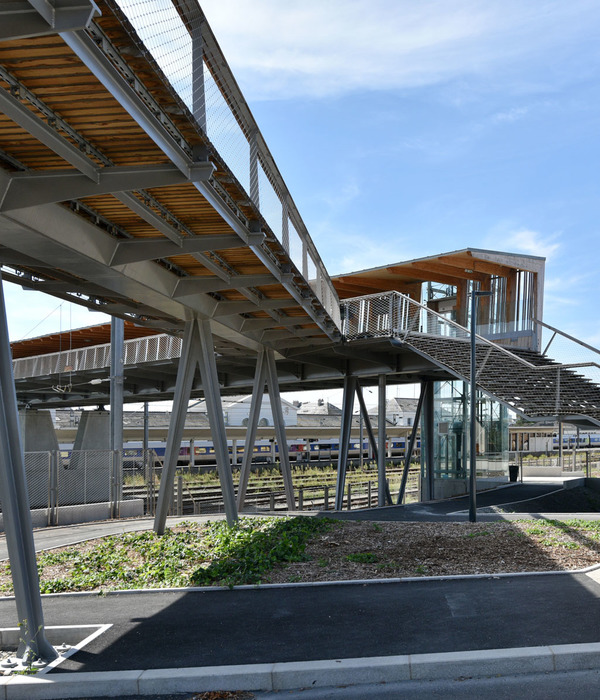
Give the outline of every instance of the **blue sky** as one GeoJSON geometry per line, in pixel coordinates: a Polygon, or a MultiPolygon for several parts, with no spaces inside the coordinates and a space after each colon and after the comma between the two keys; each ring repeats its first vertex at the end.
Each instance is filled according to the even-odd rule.
{"type": "MultiPolygon", "coordinates": [[[[470,246],[547,256],[545,321],[600,346],[600,325],[596,309],[599,217],[597,164],[600,153],[600,15],[596,1],[490,0],[301,0],[206,0],[201,3],[327,267],[334,274],[470,246]]],[[[101,316],[75,308],[72,312],[53,298],[22,292],[6,284],[10,331],[14,339],[101,322],[101,316]]]]}

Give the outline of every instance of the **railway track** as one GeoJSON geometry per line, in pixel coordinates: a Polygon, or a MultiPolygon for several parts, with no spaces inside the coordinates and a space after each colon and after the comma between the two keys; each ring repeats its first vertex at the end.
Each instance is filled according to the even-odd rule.
{"type": "MultiPolygon", "coordinates": [[[[185,515],[221,512],[223,507],[220,485],[202,485],[191,483],[180,474],[175,481],[171,513],[175,515],[185,515]]],[[[315,477],[305,477],[297,473],[293,475],[297,510],[312,509],[326,510],[332,508],[335,491],[335,474],[315,485],[315,477]]],[[[286,500],[281,477],[262,477],[259,484],[250,484],[247,491],[246,510],[275,511],[287,510],[286,500]]],[[[345,508],[349,502],[351,508],[368,507],[375,505],[377,500],[377,480],[375,472],[372,479],[348,479],[345,497],[345,508]]],[[[158,494],[158,481],[145,484],[131,484],[123,486],[123,498],[128,499],[143,499],[146,514],[153,514],[158,494]]],[[[388,480],[392,494],[397,490],[401,477],[401,469],[397,467],[388,470],[388,480]]],[[[415,467],[409,473],[409,482],[408,495],[414,495],[417,491],[419,468],[415,467]]]]}

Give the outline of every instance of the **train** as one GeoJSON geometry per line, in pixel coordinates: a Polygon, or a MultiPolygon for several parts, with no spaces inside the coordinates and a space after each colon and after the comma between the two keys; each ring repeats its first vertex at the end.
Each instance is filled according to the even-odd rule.
{"type": "MultiPolygon", "coordinates": [[[[509,429],[509,443],[511,452],[533,454],[548,453],[559,450],[560,440],[559,433],[551,427],[545,429],[537,427],[528,429],[521,427],[509,429]]],[[[564,432],[562,436],[562,448],[568,450],[577,449],[600,449],[600,432],[586,431],[580,431],[580,433],[564,432]]]]}
{"type": "MultiPolygon", "coordinates": [[[[337,459],[339,454],[339,439],[295,439],[287,441],[290,463],[306,464],[337,459]]],[[[178,466],[199,465],[214,465],[216,461],[215,450],[212,441],[198,440],[193,442],[193,461],[190,452],[191,448],[189,440],[181,444],[178,457],[178,466]]],[[[253,447],[253,463],[267,463],[277,461],[279,457],[279,446],[275,441],[263,439],[256,441],[253,447]]],[[[143,458],[143,444],[139,441],[127,441],[123,447],[123,459],[125,464],[138,464],[143,458]]],[[[386,452],[389,459],[400,458],[404,456],[407,441],[405,437],[392,438],[386,442],[386,452]]],[[[245,451],[245,444],[242,440],[234,441],[228,440],[228,451],[231,464],[241,464],[245,451]]],[[[150,441],[148,446],[158,462],[163,462],[166,446],[164,442],[150,441]]],[[[351,440],[348,455],[350,459],[360,459],[360,441],[351,440]]],[[[69,443],[60,446],[63,463],[70,459],[72,447],[69,443]]],[[[368,440],[364,440],[362,449],[363,459],[369,459],[371,452],[368,440]]],[[[420,448],[420,439],[417,438],[413,454],[417,455],[420,448]]]]}
{"type": "MultiPolygon", "coordinates": [[[[292,439],[287,441],[290,463],[305,464],[336,461],[339,455],[339,438],[311,439],[292,439]]],[[[559,446],[559,434],[551,429],[524,430],[521,426],[518,430],[511,429],[509,433],[509,445],[511,453],[539,454],[557,451],[559,446]]],[[[190,441],[182,442],[178,457],[178,466],[214,466],[216,459],[213,443],[208,440],[196,440],[193,444],[193,460],[190,454],[190,441]]],[[[563,449],[600,448],[600,432],[587,432],[563,434],[563,449]]],[[[253,463],[273,463],[279,459],[279,446],[274,440],[262,439],[256,441],[253,447],[253,463]]],[[[143,461],[143,446],[140,440],[124,442],[123,457],[125,464],[138,465],[143,461]]],[[[386,455],[391,461],[403,459],[409,438],[405,437],[389,438],[386,443],[386,455]]],[[[232,465],[241,464],[245,450],[244,440],[229,441],[228,446],[229,458],[232,465]]],[[[165,453],[165,443],[160,441],[150,441],[148,447],[153,453],[157,462],[162,463],[165,453]]],[[[351,440],[349,447],[348,459],[360,459],[361,452],[359,440],[351,440]]],[[[72,449],[72,445],[64,444],[60,446],[63,463],[68,462],[72,449]]],[[[365,439],[362,445],[362,455],[365,460],[371,457],[370,443],[365,439]]],[[[418,459],[421,445],[419,436],[416,438],[413,454],[418,459]]]]}

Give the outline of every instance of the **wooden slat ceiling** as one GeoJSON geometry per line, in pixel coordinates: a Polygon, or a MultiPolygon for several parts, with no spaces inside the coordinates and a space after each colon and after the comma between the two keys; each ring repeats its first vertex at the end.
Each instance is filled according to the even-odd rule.
{"type": "MultiPolygon", "coordinates": [[[[110,343],[111,331],[111,324],[99,324],[99,325],[55,333],[43,336],[12,342],[11,347],[13,359],[42,355],[85,347],[110,343]]],[[[140,327],[125,320],[124,329],[125,340],[129,340],[161,333],[157,330],[153,331],[147,328],[140,327]]]]}
{"type": "Polygon", "coordinates": [[[535,256],[525,256],[472,249],[466,249],[452,252],[336,276],[332,280],[339,297],[343,299],[393,290],[419,297],[421,284],[426,281],[456,286],[467,280],[484,281],[491,276],[506,277],[511,271],[522,270],[537,270],[543,263],[543,259],[535,256]]]}
{"type": "MultiPolygon", "coordinates": [[[[170,163],[169,159],[58,35],[0,43],[0,65],[59,116],[94,148],[86,155],[96,161],[99,167],[170,163]]],[[[268,235],[265,242],[272,258],[289,269],[291,261],[219,154],[193,122],[187,109],[166,83],[160,71],[146,52],[141,51],[139,39],[114,2],[97,2],[103,15],[93,20],[122,52],[122,57],[168,114],[191,148],[204,149],[215,166],[214,180],[237,205],[240,212],[268,235]]],[[[191,183],[146,190],[156,203],[172,214],[193,236],[232,234],[232,229],[191,183]]],[[[16,163],[29,170],[61,170],[73,167],[5,115],[0,112],[0,160],[8,171],[20,170],[16,163]]],[[[69,202],[63,203],[90,221],[90,210],[114,225],[113,235],[117,237],[165,239],[156,229],[111,195],[99,195],[80,199],[89,210],[80,211],[69,202]]],[[[216,253],[225,274],[268,274],[268,269],[248,246],[221,250],[217,244],[210,249],[216,253]]],[[[179,275],[203,278],[214,277],[215,271],[201,262],[196,255],[173,255],[167,261],[179,275]]],[[[305,316],[305,311],[282,284],[274,280],[273,284],[256,287],[267,299],[290,299],[286,315],[305,316]]],[[[234,287],[219,291],[219,300],[247,300],[247,295],[234,287]]],[[[73,279],[72,273],[64,273],[58,267],[42,271],[46,280],[73,279]]],[[[46,122],[48,116],[27,101],[22,101],[30,111],[46,122]]],[[[313,320],[300,327],[314,329],[316,338],[325,336],[313,320]]],[[[38,275],[41,270],[23,265],[21,271],[38,275]]],[[[249,311],[246,317],[265,318],[265,312],[249,311]]],[[[0,88],[10,90],[10,84],[0,79],[0,88]]],[[[133,304],[143,303],[143,299],[132,299],[133,304]]],[[[279,327],[274,319],[273,329],[279,327]]]]}

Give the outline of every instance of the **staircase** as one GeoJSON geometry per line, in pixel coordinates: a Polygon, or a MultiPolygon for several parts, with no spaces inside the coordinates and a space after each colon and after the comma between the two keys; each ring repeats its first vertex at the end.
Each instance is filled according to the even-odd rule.
{"type": "MultiPolygon", "coordinates": [[[[535,351],[516,349],[509,350],[479,339],[476,344],[477,384],[481,390],[523,415],[531,419],[553,418],[575,423],[600,425],[600,388],[586,377],[535,351]]],[[[465,381],[470,381],[471,339],[445,337],[409,332],[401,342],[411,347],[418,353],[465,381]]]]}
{"type": "MultiPolygon", "coordinates": [[[[529,328],[531,344],[535,344],[532,327],[539,333],[553,333],[544,353],[499,345],[478,335],[476,339],[476,383],[481,390],[523,416],[532,420],[560,420],[585,427],[600,426],[600,351],[540,321],[531,321],[529,328]],[[554,342],[553,349],[570,360],[568,364],[562,364],[550,358],[545,354],[554,342]],[[582,373],[598,378],[596,383],[582,373]]],[[[471,335],[469,330],[398,292],[390,292],[346,300],[342,305],[343,331],[346,341],[375,337],[390,337],[394,344],[406,346],[461,380],[470,382],[471,346],[471,335]]]]}

